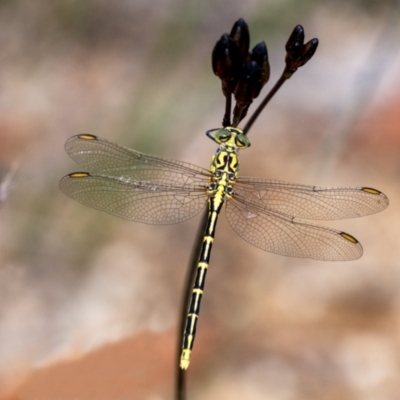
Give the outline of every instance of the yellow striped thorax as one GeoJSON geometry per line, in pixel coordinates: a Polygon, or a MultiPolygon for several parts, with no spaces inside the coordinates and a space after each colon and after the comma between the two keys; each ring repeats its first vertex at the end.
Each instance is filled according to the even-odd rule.
{"type": "Polygon", "coordinates": [[[219,144],[219,148],[213,156],[210,168],[210,172],[212,173],[211,181],[208,192],[210,194],[214,193],[220,196],[230,195],[232,191],[232,185],[238,176],[239,166],[239,162],[237,154],[239,149],[244,149],[250,146],[250,142],[240,129],[232,127],[225,127],[225,128],[217,130],[213,136],[209,130],[206,135],[219,144]]]}

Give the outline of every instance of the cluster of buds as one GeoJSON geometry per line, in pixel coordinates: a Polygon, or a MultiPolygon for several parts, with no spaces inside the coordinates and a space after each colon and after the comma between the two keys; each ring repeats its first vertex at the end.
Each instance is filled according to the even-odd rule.
{"type": "Polygon", "coordinates": [[[290,78],[293,73],[300,67],[307,63],[311,59],[315,52],[317,48],[318,44],[318,39],[312,39],[305,44],[304,43],[304,30],[301,25],[297,25],[294,29],[287,42],[285,48],[287,52],[285,60],[286,66],[284,74],[286,74],[286,79],[290,78]]]}
{"type": "MultiPolygon", "coordinates": [[[[262,88],[267,82],[270,75],[267,48],[264,42],[257,44],[249,53],[250,36],[248,27],[246,23],[243,19],[239,19],[233,26],[230,34],[224,34],[216,44],[213,50],[212,57],[212,65],[214,73],[222,80],[222,91],[230,105],[232,93],[235,96],[236,104],[233,113],[233,126],[237,126],[242,119],[246,116],[248,109],[253,100],[258,96],[262,88]]],[[[223,123],[224,126],[230,125],[230,115],[225,115],[223,123]]]]}
{"type": "MultiPolygon", "coordinates": [[[[267,49],[264,42],[259,43],[249,52],[250,35],[248,27],[244,19],[239,19],[233,26],[230,34],[224,34],[216,44],[212,53],[212,67],[214,72],[221,80],[223,93],[226,98],[226,107],[223,122],[224,127],[230,125],[237,127],[241,120],[245,117],[252,102],[259,94],[262,88],[269,80],[270,72],[267,49]],[[230,121],[232,95],[233,93],[236,103],[233,113],[233,122],[230,121]]],[[[282,75],[251,117],[245,127],[243,132],[247,132],[265,106],[281,86],[285,80],[289,79],[298,68],[306,64],[313,57],[318,45],[318,39],[312,39],[304,44],[304,28],[300,25],[296,25],[285,46],[286,50],[285,67],[282,75]]]]}

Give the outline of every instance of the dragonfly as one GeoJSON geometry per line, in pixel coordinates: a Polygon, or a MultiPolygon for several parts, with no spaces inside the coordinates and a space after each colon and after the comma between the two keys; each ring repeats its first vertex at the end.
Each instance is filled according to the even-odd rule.
{"type": "Polygon", "coordinates": [[[238,127],[226,127],[207,131],[206,135],[218,144],[218,148],[212,159],[210,168],[206,169],[189,163],[145,154],[110,142],[90,134],[82,134],[71,137],[65,144],[66,153],[87,171],[71,173],[60,180],[59,187],[68,196],[85,205],[124,219],[143,223],[160,225],[180,223],[197,215],[207,206],[207,222],[183,336],[180,368],[187,369],[190,363],[207,272],[219,214],[224,204],[228,222],[236,233],[246,241],[262,250],[288,256],[334,261],[357,260],[363,253],[362,246],[356,238],[346,232],[309,223],[305,220],[332,220],[365,216],[382,211],[388,206],[389,200],[381,191],[368,187],[344,187],[332,188],[290,183],[276,180],[239,176],[239,165],[238,152],[250,147],[250,141],[238,127]]]}

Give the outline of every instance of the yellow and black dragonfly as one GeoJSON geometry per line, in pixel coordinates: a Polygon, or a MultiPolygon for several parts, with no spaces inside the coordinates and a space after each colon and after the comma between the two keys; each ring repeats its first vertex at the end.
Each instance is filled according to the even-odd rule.
{"type": "Polygon", "coordinates": [[[231,127],[208,131],[207,135],[219,145],[208,170],[185,162],[168,160],[157,156],[149,155],[117,145],[89,134],[83,134],[72,137],[66,142],[65,148],[68,154],[88,172],[74,172],[61,179],[59,186],[66,195],[88,206],[128,220],[149,224],[172,224],[182,222],[195,216],[208,205],[208,221],[205,233],[185,329],[180,365],[182,369],[187,369],[189,365],[204,286],[218,215],[224,203],[226,203],[226,216],[234,231],[249,243],[266,251],[288,256],[334,261],[354,260],[361,257],[363,250],[357,239],[345,232],[308,223],[299,219],[330,220],[365,216],[384,210],[389,204],[388,198],[380,191],[369,187],[347,188],[327,188],[282,182],[275,180],[238,176],[239,167],[238,150],[250,147],[250,142],[240,129],[231,127]]]}

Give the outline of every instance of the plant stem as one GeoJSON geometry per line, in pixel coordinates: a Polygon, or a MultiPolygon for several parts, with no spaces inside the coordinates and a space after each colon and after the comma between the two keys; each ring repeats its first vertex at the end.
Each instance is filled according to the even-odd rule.
{"type": "Polygon", "coordinates": [[[287,79],[289,78],[285,70],[284,72],[264,99],[255,111],[247,122],[242,132],[246,135],[255,121],[268,103],[271,99],[276,93],[287,79]]]}

